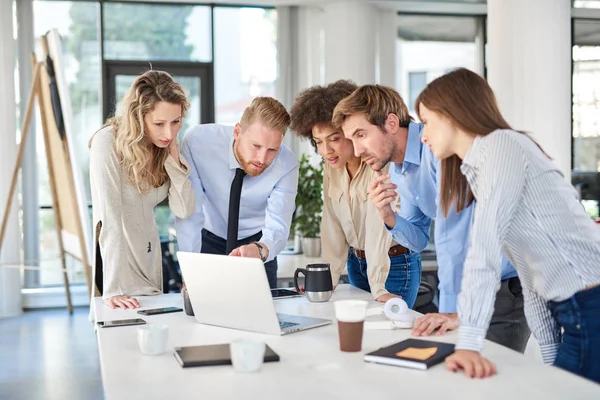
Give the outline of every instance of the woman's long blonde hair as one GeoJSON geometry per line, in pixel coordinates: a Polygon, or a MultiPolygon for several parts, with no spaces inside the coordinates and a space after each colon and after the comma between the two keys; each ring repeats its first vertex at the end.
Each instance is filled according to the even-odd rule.
{"type": "Polygon", "coordinates": [[[181,105],[183,119],[190,107],[184,90],[180,84],[174,81],[170,74],[163,71],[150,70],[137,77],[130,89],[126,93],[119,106],[119,114],[112,117],[106,121],[105,126],[111,126],[116,137],[116,151],[121,163],[128,171],[129,181],[141,194],[145,194],[151,187],[160,187],[169,180],[164,164],[169,152],[168,148],[159,148],[150,141],[146,134],[144,120],[145,115],[153,111],[157,103],[164,102],[181,105]]]}

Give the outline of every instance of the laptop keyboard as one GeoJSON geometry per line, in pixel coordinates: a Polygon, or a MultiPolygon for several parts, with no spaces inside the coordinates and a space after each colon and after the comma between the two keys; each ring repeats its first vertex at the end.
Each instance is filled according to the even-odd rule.
{"type": "Polygon", "coordinates": [[[299,325],[298,323],[294,323],[290,322],[279,321],[280,328],[283,329],[288,328],[290,327],[299,325]]]}

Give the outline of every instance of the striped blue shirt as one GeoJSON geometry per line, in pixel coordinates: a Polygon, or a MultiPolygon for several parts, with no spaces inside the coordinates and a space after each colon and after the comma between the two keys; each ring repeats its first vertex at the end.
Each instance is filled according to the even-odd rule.
{"type": "MultiPolygon", "coordinates": [[[[438,206],[441,177],[440,161],[434,156],[429,147],[421,143],[423,125],[411,122],[409,127],[404,159],[403,163],[392,163],[389,170],[391,182],[397,185],[400,198],[400,215],[396,214],[396,224],[390,231],[397,242],[415,252],[421,252],[428,242],[431,220],[435,218],[435,247],[438,266],[439,290],[439,313],[457,313],[457,297],[460,291],[463,267],[467,252],[474,207],[474,203],[457,214],[452,206],[447,218],[438,206]]],[[[515,269],[503,258],[502,273],[502,280],[517,276],[515,269]]]]}
{"type": "Polygon", "coordinates": [[[564,175],[530,138],[523,134],[509,130],[498,130],[486,136],[477,137],[462,163],[461,170],[466,177],[477,201],[471,237],[471,245],[464,266],[462,288],[458,302],[460,325],[457,349],[481,351],[493,311],[495,295],[499,287],[501,270],[501,260],[503,253],[517,269],[523,288],[525,300],[525,312],[529,325],[541,348],[544,362],[552,363],[561,340],[560,328],[551,315],[547,302],[564,300],[587,287],[600,283],[600,230],[586,213],[579,201],[575,189],[564,179],[564,175]]]}

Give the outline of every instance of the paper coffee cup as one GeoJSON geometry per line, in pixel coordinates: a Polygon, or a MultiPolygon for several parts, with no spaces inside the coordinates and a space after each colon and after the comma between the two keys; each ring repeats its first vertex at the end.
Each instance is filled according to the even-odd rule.
{"type": "Polygon", "coordinates": [[[368,302],[360,300],[341,300],[334,303],[336,318],[338,321],[338,331],[341,351],[350,352],[359,352],[362,348],[362,338],[368,302]]]}

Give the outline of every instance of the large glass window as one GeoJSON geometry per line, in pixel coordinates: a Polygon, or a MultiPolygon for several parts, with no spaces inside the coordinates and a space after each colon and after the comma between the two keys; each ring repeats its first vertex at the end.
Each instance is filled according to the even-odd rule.
{"type": "Polygon", "coordinates": [[[482,67],[484,54],[482,43],[484,39],[483,17],[414,15],[400,15],[399,19],[397,52],[399,63],[397,88],[411,111],[414,111],[414,101],[426,84],[438,77],[458,67],[465,67],[483,75],[482,67]]]}
{"type": "MultiPolygon", "coordinates": [[[[86,200],[91,202],[89,186],[89,157],[88,142],[91,135],[102,125],[101,96],[101,67],[99,21],[99,4],[94,2],[62,1],[33,1],[34,19],[34,34],[36,38],[36,51],[41,54],[40,36],[52,29],[58,29],[62,39],[64,75],[68,84],[72,112],[73,134],[77,156],[75,168],[80,168],[83,172],[86,200]]],[[[53,210],[45,208],[40,211],[40,249],[41,261],[40,285],[62,284],[61,265],[58,255],[58,245],[53,210]]],[[[48,178],[48,171],[43,136],[38,133],[37,141],[39,188],[39,203],[41,207],[53,206],[48,178]]],[[[68,261],[76,270],[71,276],[71,283],[83,283],[85,278],[80,263],[68,261]]],[[[39,112],[36,119],[36,132],[42,132],[39,112]]]]}
{"type": "MultiPolygon", "coordinates": [[[[592,171],[600,173],[600,21],[588,20],[574,20],[573,72],[573,155],[574,179],[577,178],[578,171],[592,171]]],[[[585,207],[592,216],[598,217],[598,199],[584,197],[583,202],[585,207]]],[[[585,191],[586,194],[598,193],[598,189],[585,191]]]]}
{"type": "Polygon", "coordinates": [[[215,112],[216,122],[221,124],[232,125],[238,122],[244,110],[255,96],[274,96],[277,73],[276,24],[277,12],[273,9],[217,7],[214,9],[215,39],[215,112]]]}
{"type": "MultiPolygon", "coordinates": [[[[149,69],[157,65],[181,68],[184,63],[202,65],[205,70],[202,80],[194,76],[172,74],[186,88],[192,104],[184,129],[200,122],[212,121],[213,109],[216,122],[230,124],[238,122],[245,107],[257,96],[274,96],[277,72],[276,28],[277,14],[275,10],[255,7],[249,8],[143,2],[34,0],[34,32],[36,39],[51,29],[58,29],[62,39],[64,74],[69,86],[78,168],[82,169],[87,201],[91,203],[89,184],[89,155],[88,142],[92,134],[101,127],[104,119],[103,88],[107,83],[103,75],[109,68],[146,63],[149,69]],[[104,17],[101,34],[100,15],[104,17]],[[210,104],[205,113],[203,104],[210,104]]],[[[40,252],[41,262],[40,285],[45,286],[62,284],[58,246],[43,139],[41,135],[37,135],[40,219],[40,252]]],[[[174,217],[166,204],[154,209],[160,235],[168,235],[174,224],[174,217]]],[[[122,74],[115,77],[116,82],[115,98],[120,99],[131,82],[132,75],[122,74]]],[[[72,283],[84,283],[84,274],[72,259],[67,266],[76,268],[70,277],[72,283]]],[[[37,115],[37,132],[41,132],[41,123],[37,115]]],[[[39,41],[36,50],[41,54],[39,41]]]]}
{"type": "Polygon", "coordinates": [[[208,62],[212,60],[211,36],[211,8],[207,6],[197,6],[181,4],[167,5],[108,2],[103,5],[104,27],[104,59],[119,60],[140,60],[197,61],[208,62]]]}

